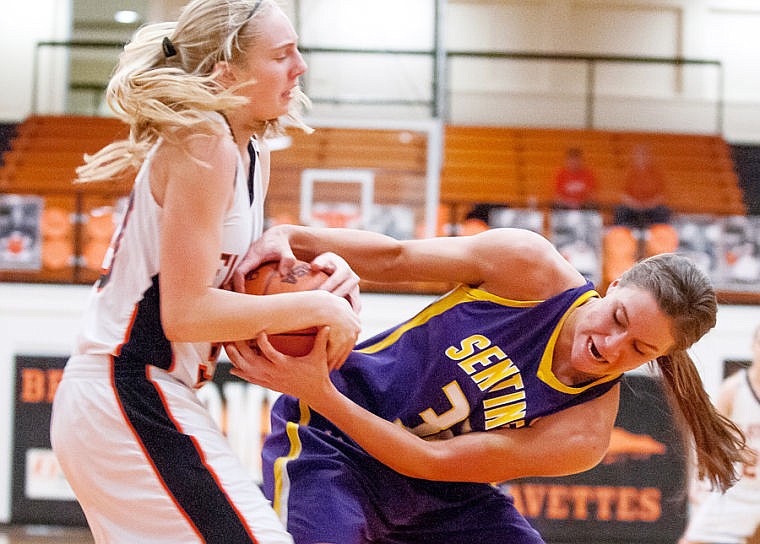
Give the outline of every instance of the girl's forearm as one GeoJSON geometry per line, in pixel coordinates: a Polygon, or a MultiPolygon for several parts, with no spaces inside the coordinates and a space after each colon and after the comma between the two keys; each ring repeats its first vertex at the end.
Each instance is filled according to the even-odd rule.
{"type": "Polygon", "coordinates": [[[318,398],[306,401],[309,406],[329,420],[354,440],[370,455],[397,472],[407,476],[419,478],[430,478],[430,473],[433,450],[427,442],[398,425],[383,419],[355,403],[341,393],[331,383],[324,387],[318,398]]]}

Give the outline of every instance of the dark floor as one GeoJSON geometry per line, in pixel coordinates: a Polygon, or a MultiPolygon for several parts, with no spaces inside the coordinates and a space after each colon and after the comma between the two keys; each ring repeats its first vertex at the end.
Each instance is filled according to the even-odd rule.
{"type": "Polygon", "coordinates": [[[0,524],[0,544],[92,544],[94,541],[88,529],[77,527],[57,527],[38,525],[4,525],[0,524]]]}

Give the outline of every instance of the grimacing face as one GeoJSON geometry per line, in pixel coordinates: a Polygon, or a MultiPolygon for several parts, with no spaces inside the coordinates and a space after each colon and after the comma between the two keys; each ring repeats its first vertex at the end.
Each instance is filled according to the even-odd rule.
{"type": "Polygon", "coordinates": [[[236,94],[247,97],[251,100],[245,110],[245,115],[250,116],[250,121],[265,121],[275,119],[288,113],[292,91],[298,84],[299,77],[305,73],[307,66],[297,47],[298,37],[291,23],[283,11],[276,6],[261,15],[261,20],[257,22],[262,30],[245,59],[244,65],[236,68],[238,81],[253,81],[253,84],[244,86],[236,94]]]}
{"type": "Polygon", "coordinates": [[[604,298],[591,300],[585,306],[582,318],[578,319],[571,355],[571,364],[574,370],[593,378],[619,374],[636,368],[670,351],[675,344],[672,332],[672,320],[662,311],[651,293],[635,286],[621,286],[614,281],[604,298]]]}

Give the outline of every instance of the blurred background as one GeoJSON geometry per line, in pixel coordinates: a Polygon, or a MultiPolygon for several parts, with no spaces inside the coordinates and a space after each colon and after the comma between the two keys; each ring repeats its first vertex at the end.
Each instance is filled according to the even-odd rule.
{"type": "MultiPolygon", "coordinates": [[[[301,83],[314,104],[306,117],[314,135],[291,130],[275,143],[267,217],[268,225],[284,222],[366,228],[401,238],[466,234],[494,227],[517,226],[542,232],[602,291],[619,272],[645,255],[674,250],[696,259],[712,277],[720,293],[719,325],[692,349],[707,389],[713,395],[724,377],[749,363],[752,331],[760,322],[760,149],[760,5],[748,0],[290,0],[280,3],[293,20],[309,70],[301,83]],[[635,157],[644,148],[658,173],[668,219],[654,224],[623,224],[617,219],[635,157]],[[557,179],[569,149],[578,149],[595,182],[594,197],[578,206],[557,206],[557,179]]],[[[49,406],[88,291],[122,213],[131,179],[80,189],[70,185],[82,156],[127,133],[104,103],[103,92],[125,41],[144,23],[176,19],[183,0],[0,0],[0,46],[4,59],[0,90],[0,376],[0,452],[0,520],[12,540],[66,538],[46,529],[24,534],[23,525],[83,527],[84,521],[48,447],[49,406]]],[[[620,423],[639,443],[577,481],[529,482],[513,489],[525,510],[551,542],[676,542],[688,518],[689,469],[669,428],[645,423],[668,418],[667,409],[656,402],[656,379],[634,376],[624,403],[620,423]],[[569,500],[574,486],[638,490],[635,494],[590,498],[584,506],[569,500]],[[642,506],[652,502],[652,489],[657,489],[657,513],[642,506]],[[602,505],[614,513],[605,519],[602,505]]],[[[229,432],[255,474],[261,434],[265,432],[269,393],[236,383],[223,371],[202,395],[221,420],[259,422],[229,432]]],[[[422,307],[450,285],[364,285],[363,336],[369,336],[422,307]]]]}

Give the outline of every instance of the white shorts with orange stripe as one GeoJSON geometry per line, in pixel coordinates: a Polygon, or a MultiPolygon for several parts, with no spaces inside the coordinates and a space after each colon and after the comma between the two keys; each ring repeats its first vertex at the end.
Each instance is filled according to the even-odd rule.
{"type": "Polygon", "coordinates": [[[51,425],[51,442],[66,477],[83,508],[96,542],[121,543],[189,543],[196,542],[288,544],[292,541],[254,481],[232,450],[194,391],[162,370],[149,366],[141,373],[119,370],[128,367],[109,357],[77,356],[69,361],[56,394],[51,425]]]}

